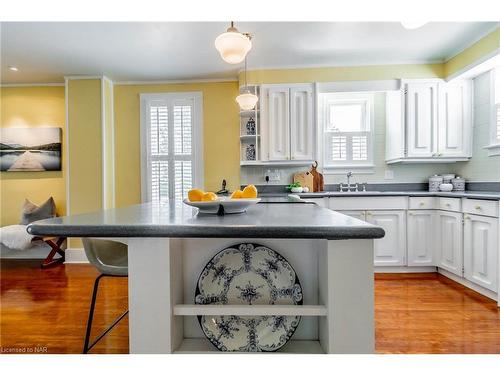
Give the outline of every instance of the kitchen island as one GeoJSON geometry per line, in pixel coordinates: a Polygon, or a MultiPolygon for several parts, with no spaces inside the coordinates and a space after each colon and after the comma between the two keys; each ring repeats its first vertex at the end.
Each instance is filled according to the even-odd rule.
{"type": "Polygon", "coordinates": [[[187,206],[180,201],[161,204],[141,204],[128,207],[38,221],[28,226],[28,232],[35,235],[53,235],[69,237],[87,237],[110,238],[128,244],[129,284],[129,339],[130,353],[147,353],[204,352],[216,350],[203,335],[196,319],[198,315],[287,316],[301,316],[302,320],[290,342],[280,350],[286,352],[313,353],[372,353],[374,349],[373,240],[385,236],[382,228],[320,207],[313,203],[266,202],[250,207],[246,213],[221,216],[199,214],[198,210],[187,206]],[[259,244],[274,249],[292,264],[302,284],[303,305],[194,305],[194,295],[198,277],[205,264],[220,250],[238,243],[259,244]]]}

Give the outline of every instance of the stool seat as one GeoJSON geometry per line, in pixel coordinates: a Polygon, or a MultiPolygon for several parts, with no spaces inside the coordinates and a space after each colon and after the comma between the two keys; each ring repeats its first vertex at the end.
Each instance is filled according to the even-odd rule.
{"type": "Polygon", "coordinates": [[[113,276],[124,276],[128,275],[128,248],[125,244],[113,241],[88,238],[83,238],[83,243],[86,255],[90,263],[96,267],[102,274],[113,276]]]}

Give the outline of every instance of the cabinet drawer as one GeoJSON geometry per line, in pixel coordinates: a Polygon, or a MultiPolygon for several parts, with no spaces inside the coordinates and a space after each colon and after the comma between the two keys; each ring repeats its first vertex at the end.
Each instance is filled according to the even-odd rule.
{"type": "Polygon", "coordinates": [[[330,198],[329,203],[329,208],[336,211],[343,210],[404,210],[408,208],[407,197],[402,196],[392,197],[339,197],[335,196],[330,198]]]}
{"type": "Polygon", "coordinates": [[[490,201],[486,200],[470,199],[464,198],[462,203],[463,205],[463,212],[466,213],[480,215],[495,217],[499,217],[498,206],[499,205],[498,201],[490,201]]]}
{"type": "Polygon", "coordinates": [[[438,198],[439,202],[438,205],[440,210],[453,211],[460,212],[461,210],[461,202],[460,198],[448,198],[440,197],[438,198]]]}
{"type": "Polygon", "coordinates": [[[435,202],[436,198],[434,197],[410,197],[409,200],[409,209],[424,209],[426,210],[435,208],[435,202]]]}

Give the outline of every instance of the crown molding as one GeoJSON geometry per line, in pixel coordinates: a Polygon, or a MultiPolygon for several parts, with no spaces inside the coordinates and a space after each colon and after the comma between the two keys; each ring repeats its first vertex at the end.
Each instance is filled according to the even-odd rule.
{"type": "Polygon", "coordinates": [[[12,83],[10,84],[0,84],[0,87],[64,87],[66,83],[12,83]]]}
{"type": "MultiPolygon", "coordinates": [[[[298,69],[296,70],[305,69],[318,69],[341,68],[348,68],[379,67],[397,66],[408,65],[421,65],[444,64],[443,58],[438,60],[421,60],[399,61],[394,61],[383,63],[375,63],[371,64],[365,63],[339,64],[323,65],[325,64],[308,64],[286,65],[277,65],[255,66],[251,69],[247,69],[247,72],[250,72],[266,70],[284,70],[291,69],[289,70],[298,69]]],[[[244,68],[238,69],[238,75],[244,72],[244,68]]]]}
{"type": "Polygon", "coordinates": [[[238,82],[238,78],[214,78],[212,79],[197,79],[175,80],[161,80],[139,81],[141,80],[136,81],[132,80],[128,81],[114,81],[114,85],[145,85],[168,84],[172,84],[195,83],[204,83],[227,82],[238,82]]]}
{"type": "Polygon", "coordinates": [[[485,37],[493,32],[500,27],[500,22],[494,26],[490,29],[478,37],[476,38],[471,42],[457,50],[457,51],[445,59],[444,62],[445,63],[449,62],[451,60],[466,50],[471,47],[485,37]]]}

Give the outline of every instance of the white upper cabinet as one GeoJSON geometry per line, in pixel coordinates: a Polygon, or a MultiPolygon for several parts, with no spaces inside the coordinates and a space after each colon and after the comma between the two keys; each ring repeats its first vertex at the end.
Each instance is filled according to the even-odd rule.
{"type": "Polygon", "coordinates": [[[461,277],[463,276],[463,236],[462,213],[451,212],[447,211],[437,211],[436,239],[437,253],[437,266],[442,268],[461,277]]]}
{"type": "Polygon", "coordinates": [[[437,96],[438,84],[431,82],[429,83],[416,83],[407,85],[406,100],[406,119],[408,132],[407,133],[407,157],[430,157],[435,156],[436,152],[437,124],[437,110],[438,98],[437,96]]]}
{"type": "Polygon", "coordinates": [[[406,212],[402,210],[400,211],[391,211],[366,211],[366,221],[383,228],[385,232],[384,238],[374,240],[374,266],[401,266],[406,265],[406,212]]]}
{"type": "Polygon", "coordinates": [[[310,161],[314,159],[315,140],[314,123],[314,109],[313,88],[312,84],[291,84],[287,85],[263,85],[261,91],[263,95],[262,112],[261,116],[263,129],[262,135],[263,153],[263,160],[272,161],[310,161]]]}
{"type": "Polygon", "coordinates": [[[313,120],[313,91],[310,85],[295,86],[290,89],[290,124],[291,160],[313,160],[314,131],[313,120]]]}
{"type": "Polygon", "coordinates": [[[439,85],[439,113],[438,156],[451,157],[471,156],[471,104],[471,85],[470,81],[463,81],[456,83],[443,83],[439,85]]]}
{"type": "Polygon", "coordinates": [[[472,131],[472,87],[470,80],[448,83],[438,79],[431,80],[407,80],[402,82],[402,90],[398,92],[388,92],[386,98],[386,163],[407,162],[447,162],[464,161],[471,157],[472,131]]]}
{"type": "Polygon", "coordinates": [[[497,261],[498,257],[498,219],[490,217],[475,215],[465,215],[464,234],[464,273],[465,278],[483,287],[496,292],[497,290],[498,265],[497,261]]]}
{"type": "Polygon", "coordinates": [[[408,211],[407,224],[408,250],[408,266],[430,266],[434,265],[434,261],[433,257],[435,244],[434,237],[434,210],[412,210],[408,211]]]}
{"type": "Polygon", "coordinates": [[[290,156],[290,135],[289,116],[290,112],[289,89],[286,87],[273,87],[268,90],[267,116],[269,147],[269,160],[288,160],[290,156]]]}

